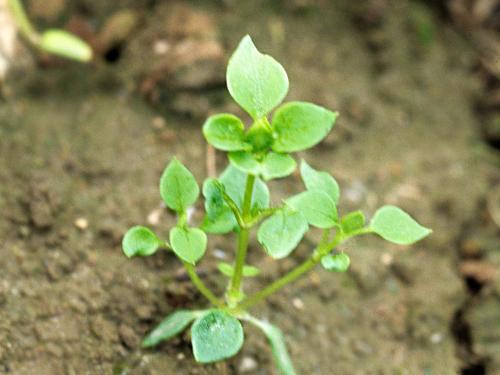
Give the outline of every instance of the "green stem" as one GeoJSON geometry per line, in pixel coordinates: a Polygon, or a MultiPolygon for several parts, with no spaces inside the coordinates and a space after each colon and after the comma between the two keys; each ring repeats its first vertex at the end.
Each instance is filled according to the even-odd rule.
{"type": "Polygon", "coordinates": [[[240,210],[237,205],[233,200],[227,193],[223,192],[222,195],[224,200],[228,206],[229,206],[233,213],[237,221],[239,227],[242,228],[246,227],[246,225],[241,213],[240,210]]]}
{"type": "Polygon", "coordinates": [[[28,18],[20,0],[8,0],[8,4],[15,21],[21,32],[29,41],[36,45],[39,43],[39,35],[36,31],[31,23],[28,18]]]}
{"type": "Polygon", "coordinates": [[[189,263],[182,261],[188,275],[195,286],[205,298],[206,298],[214,305],[219,307],[223,306],[222,302],[213,294],[199,277],[197,274],[193,265],[189,263]]]}
{"type": "MultiPolygon", "coordinates": [[[[240,229],[233,276],[231,280],[228,295],[230,302],[237,302],[240,300],[241,292],[241,283],[246,256],[248,248],[249,234],[249,228],[245,225],[244,227],[240,226],[240,229]]],[[[252,198],[255,179],[255,175],[247,174],[246,185],[244,195],[242,215],[244,223],[250,220],[252,198]]]]}
{"type": "Polygon", "coordinates": [[[245,310],[251,307],[257,303],[263,300],[288,284],[294,281],[305,273],[309,271],[313,268],[320,262],[322,257],[326,255],[336,247],[345,239],[341,232],[339,231],[331,242],[326,244],[322,243],[316,247],[310,258],[309,258],[298,266],[290,271],[280,278],[270,284],[265,288],[244,300],[237,306],[239,310],[245,310]]]}

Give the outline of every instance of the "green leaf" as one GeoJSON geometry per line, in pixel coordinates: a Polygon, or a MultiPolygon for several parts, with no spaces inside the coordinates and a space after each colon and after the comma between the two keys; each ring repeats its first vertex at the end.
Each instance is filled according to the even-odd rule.
{"type": "Polygon", "coordinates": [[[246,320],[253,324],[257,327],[262,330],[268,339],[271,345],[274,360],[278,368],[283,375],[297,375],[294,369],[291,359],[287,350],[285,340],[283,335],[281,331],[275,326],[269,323],[249,316],[246,320]]]}
{"type": "Polygon", "coordinates": [[[252,153],[239,151],[229,153],[228,157],[232,165],[244,172],[249,174],[262,176],[266,180],[285,177],[293,173],[296,167],[296,162],[292,157],[286,154],[280,154],[272,152],[267,153],[263,160],[259,161],[252,153]]]}
{"type": "Polygon", "coordinates": [[[341,253],[329,254],[321,258],[321,263],[324,268],[330,271],[337,272],[345,272],[348,270],[350,263],[350,259],[348,255],[342,252],[341,253]]]}
{"type": "Polygon", "coordinates": [[[297,210],[304,215],[309,224],[323,229],[331,228],[338,225],[338,218],[337,209],[333,200],[325,193],[315,190],[303,192],[288,199],[286,203],[297,210]]]}
{"type": "Polygon", "coordinates": [[[289,255],[297,246],[308,229],[307,221],[301,213],[290,209],[286,208],[276,212],[262,223],[258,231],[258,240],[268,254],[275,259],[280,259],[289,255]]]}
{"type": "Polygon", "coordinates": [[[282,101],[286,95],[288,90],[288,79],[285,71],[281,65],[274,59],[270,56],[260,53],[255,46],[251,38],[247,35],[241,41],[239,45],[229,61],[226,75],[228,90],[235,101],[256,120],[260,119],[268,113],[282,101]]]}
{"type": "Polygon", "coordinates": [[[363,228],[365,224],[365,217],[362,211],[354,211],[342,217],[341,222],[341,226],[342,230],[345,234],[349,234],[363,228]]]}
{"type": "Polygon", "coordinates": [[[160,342],[171,338],[182,332],[193,320],[202,315],[205,311],[178,310],[164,319],[145,337],[142,343],[142,347],[146,348],[154,346],[160,342]]]}
{"type": "Polygon", "coordinates": [[[202,192],[205,199],[205,210],[209,218],[214,218],[221,214],[225,206],[225,202],[223,196],[224,191],[224,187],[222,183],[213,178],[207,178],[203,184],[202,192]]]}
{"type": "MultiPolygon", "coordinates": [[[[233,265],[230,264],[225,262],[220,262],[217,266],[219,271],[224,275],[230,277],[232,277],[234,273],[234,269],[233,265]]],[[[243,273],[242,273],[244,277],[254,277],[259,275],[260,273],[260,269],[256,267],[247,265],[244,265],[243,268],[243,273]]]]}
{"type": "MultiPolygon", "coordinates": [[[[246,182],[246,174],[230,164],[220,176],[219,181],[224,185],[226,193],[230,196],[240,209],[242,209],[246,182]]],[[[269,207],[269,191],[265,183],[258,178],[256,178],[252,198],[252,209],[261,209],[269,207]]]]}
{"type": "Polygon", "coordinates": [[[305,185],[308,190],[317,190],[321,191],[325,193],[337,204],[339,200],[340,194],[340,189],[338,184],[336,180],[329,173],[322,171],[318,171],[314,169],[303,159],[301,162],[300,170],[302,179],[305,185]]]}
{"type": "Polygon", "coordinates": [[[215,217],[211,217],[208,215],[205,216],[202,223],[200,227],[204,232],[214,234],[225,234],[233,231],[237,226],[237,221],[232,211],[228,206],[224,206],[223,210],[215,217]]]}
{"type": "Polygon", "coordinates": [[[208,142],[216,148],[225,151],[252,150],[252,146],[248,143],[245,142],[245,138],[244,125],[238,117],[230,114],[217,114],[208,118],[203,126],[203,133],[208,142]]]}
{"type": "Polygon", "coordinates": [[[173,227],[170,231],[170,243],[173,250],[179,258],[193,265],[203,256],[206,250],[207,242],[206,234],[201,230],[197,228],[179,227],[173,227]]]}
{"type": "Polygon", "coordinates": [[[51,29],[42,33],[39,43],[39,47],[44,51],[64,57],[82,62],[87,62],[91,60],[93,55],[91,47],[81,39],[70,33],[63,30],[55,29],[51,29]]]}
{"type": "Polygon", "coordinates": [[[233,213],[229,207],[225,202],[223,196],[225,189],[224,185],[219,181],[212,178],[205,179],[203,186],[203,195],[206,199],[204,204],[206,213],[201,226],[202,230],[208,233],[219,234],[224,234],[230,232],[238,225],[233,213]]]}
{"type": "Polygon", "coordinates": [[[275,152],[293,152],[307,149],[319,143],[329,132],[333,126],[338,114],[311,103],[301,102],[290,102],[281,106],[275,113],[272,121],[272,125],[274,133],[275,141],[272,147],[275,152]]]}
{"type": "Polygon", "coordinates": [[[261,169],[261,165],[259,161],[255,157],[252,153],[248,152],[236,151],[238,152],[231,152],[228,154],[228,158],[231,164],[232,165],[241,171],[248,174],[256,175],[260,175],[261,169]]]}
{"type": "Polygon", "coordinates": [[[262,177],[266,180],[285,177],[293,173],[296,168],[297,164],[295,160],[291,156],[287,154],[282,154],[271,152],[269,152],[264,159],[262,163],[261,170],[262,177]]]}
{"type": "Polygon", "coordinates": [[[406,245],[414,243],[424,238],[432,232],[430,229],[424,227],[419,224],[405,212],[397,207],[389,205],[380,208],[375,214],[370,223],[370,228],[376,233],[386,240],[397,244],[406,245]]]}
{"type": "Polygon", "coordinates": [[[221,310],[212,310],[196,320],[191,329],[191,335],[193,351],[194,356],[197,362],[204,363],[209,363],[219,361],[234,356],[242,347],[244,339],[243,329],[240,322],[236,318],[221,310]]]}
{"type": "Polygon", "coordinates": [[[178,212],[184,212],[186,208],[194,204],[199,196],[199,188],[193,175],[181,162],[174,158],[168,165],[161,176],[160,183],[160,193],[162,198],[168,207],[178,212]]]}
{"type": "Polygon", "coordinates": [[[138,256],[148,256],[154,254],[161,245],[162,241],[158,238],[154,232],[147,228],[142,226],[134,226],[128,230],[123,238],[122,243],[122,248],[124,253],[127,257],[138,256]]]}

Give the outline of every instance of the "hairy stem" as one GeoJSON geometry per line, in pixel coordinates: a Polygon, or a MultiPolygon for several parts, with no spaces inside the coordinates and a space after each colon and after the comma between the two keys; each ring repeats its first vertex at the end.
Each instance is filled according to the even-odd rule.
{"type": "MultiPolygon", "coordinates": [[[[240,297],[242,276],[248,247],[249,233],[249,228],[245,225],[244,227],[240,226],[240,229],[233,276],[231,280],[228,296],[230,300],[237,301],[240,297]]],[[[250,220],[250,214],[255,177],[256,176],[248,174],[247,176],[243,204],[242,216],[245,223],[250,220]]]]}
{"type": "Polygon", "coordinates": [[[339,245],[345,238],[339,230],[335,236],[335,238],[329,243],[321,242],[314,250],[312,255],[305,261],[290,271],[280,278],[276,280],[260,291],[245,299],[238,305],[238,309],[245,310],[260,302],[266,298],[312,269],[320,262],[322,257],[326,255],[339,245]]]}
{"type": "Polygon", "coordinates": [[[222,302],[213,294],[199,277],[195,271],[195,267],[191,264],[183,261],[183,264],[186,270],[186,271],[192,282],[202,295],[210,301],[214,305],[219,307],[223,306],[222,302]]]}

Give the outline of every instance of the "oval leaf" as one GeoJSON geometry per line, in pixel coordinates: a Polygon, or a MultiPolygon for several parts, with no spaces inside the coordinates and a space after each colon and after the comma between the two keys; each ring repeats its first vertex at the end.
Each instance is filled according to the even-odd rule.
{"type": "Polygon", "coordinates": [[[306,220],[302,214],[296,211],[289,209],[284,209],[276,212],[262,223],[258,231],[258,241],[270,256],[276,259],[284,258],[290,254],[297,246],[308,229],[308,225],[306,220]]]}
{"type": "Polygon", "coordinates": [[[317,190],[321,191],[325,193],[337,204],[339,200],[340,194],[340,189],[338,184],[336,180],[329,173],[322,171],[318,171],[312,168],[306,161],[302,160],[300,170],[302,179],[305,185],[308,190],[317,190]]]}
{"type": "Polygon", "coordinates": [[[236,151],[238,152],[232,152],[228,154],[228,158],[231,164],[232,165],[241,171],[248,174],[256,175],[260,175],[261,170],[261,166],[260,162],[256,159],[252,153],[248,152],[236,151]]]}
{"type": "Polygon", "coordinates": [[[122,248],[124,253],[127,257],[138,256],[148,256],[154,254],[161,245],[161,240],[157,237],[155,233],[148,228],[141,226],[134,226],[128,230],[123,238],[122,243],[122,248]]]}
{"type": "Polygon", "coordinates": [[[87,62],[91,60],[93,55],[91,47],[85,42],[76,36],[63,30],[55,29],[51,29],[42,33],[39,46],[44,51],[64,57],[82,62],[87,62]]]}
{"type": "Polygon", "coordinates": [[[277,152],[293,152],[307,149],[319,143],[329,132],[333,126],[338,114],[311,103],[301,102],[289,102],[278,108],[273,117],[272,124],[275,140],[272,149],[277,152]]]}
{"type": "Polygon", "coordinates": [[[319,228],[325,228],[323,229],[331,228],[338,225],[338,218],[337,209],[332,199],[326,194],[320,191],[314,190],[310,190],[299,194],[288,199],[286,203],[304,215],[308,223],[319,228]]]}
{"type": "Polygon", "coordinates": [[[174,158],[168,165],[161,176],[160,183],[160,193],[162,198],[168,207],[178,212],[184,212],[187,208],[195,203],[199,195],[199,188],[193,175],[181,162],[174,158]]]}
{"type": "Polygon", "coordinates": [[[270,56],[260,53],[255,46],[251,38],[247,35],[241,41],[239,45],[229,61],[226,76],[228,90],[235,101],[256,120],[261,118],[267,114],[283,100],[287,93],[289,84],[287,75],[283,67],[274,59],[270,56]]]}
{"type": "Polygon", "coordinates": [[[388,205],[380,208],[375,214],[371,221],[370,226],[372,230],[386,240],[397,244],[406,245],[414,243],[422,239],[431,233],[431,230],[422,226],[418,223],[409,215],[398,207],[388,205]]]}
{"type": "Polygon", "coordinates": [[[337,272],[345,272],[348,270],[350,263],[350,259],[348,255],[344,253],[337,253],[335,254],[329,254],[321,258],[321,263],[324,268],[330,271],[337,272]]]}
{"type": "Polygon", "coordinates": [[[349,234],[354,232],[363,228],[365,224],[365,217],[362,211],[354,211],[342,217],[341,222],[341,226],[342,230],[345,234],[349,234]]]}
{"type": "Polygon", "coordinates": [[[232,316],[221,310],[212,310],[196,320],[191,329],[191,335],[193,351],[194,356],[197,362],[204,363],[216,362],[234,356],[241,349],[244,339],[243,329],[240,322],[232,316]]]}
{"type": "Polygon", "coordinates": [[[296,168],[297,164],[295,160],[291,156],[287,154],[281,154],[273,152],[269,152],[265,157],[261,165],[261,173],[264,180],[268,180],[278,178],[282,178],[288,176],[293,173],[296,168]]]}
{"type": "MultiPolygon", "coordinates": [[[[219,271],[224,275],[230,277],[232,277],[234,273],[234,269],[233,265],[230,264],[225,262],[220,262],[217,266],[219,271]]],[[[259,275],[260,271],[257,267],[246,265],[243,266],[242,275],[245,277],[254,277],[259,275]]]]}
{"type": "Polygon", "coordinates": [[[144,339],[141,346],[145,348],[155,346],[160,342],[172,338],[180,333],[195,319],[201,315],[203,311],[178,310],[167,317],[154,328],[144,339]]]}
{"type": "Polygon", "coordinates": [[[173,250],[179,258],[193,265],[203,256],[206,250],[207,242],[206,234],[201,230],[197,228],[185,228],[175,227],[170,230],[170,243],[173,250]]]}
{"type": "Polygon", "coordinates": [[[225,151],[230,151],[249,150],[253,147],[245,141],[244,123],[237,117],[230,114],[219,114],[209,117],[203,126],[203,133],[208,142],[216,148],[225,151]]]}

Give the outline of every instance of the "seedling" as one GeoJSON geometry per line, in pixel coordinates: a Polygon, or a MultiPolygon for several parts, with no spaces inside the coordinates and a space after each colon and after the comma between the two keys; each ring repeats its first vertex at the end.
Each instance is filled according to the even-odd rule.
{"type": "Polygon", "coordinates": [[[87,62],[91,60],[93,55],[92,50],[88,44],[76,36],[70,33],[60,29],[50,29],[41,33],[37,32],[29,20],[20,0],[7,0],[11,13],[16,24],[24,38],[28,41],[35,47],[46,52],[82,62],[87,62]]]}
{"type": "Polygon", "coordinates": [[[249,309],[319,265],[332,272],[344,272],[350,267],[349,255],[337,248],[352,237],[373,233],[393,243],[407,245],[422,239],[432,233],[399,208],[390,205],[379,208],[367,225],[362,211],[356,211],[340,216],[337,207],[340,196],[339,184],[329,173],[315,169],[302,159],[299,170],[306,190],[284,200],[280,205],[271,206],[267,181],[288,176],[295,171],[297,164],[291,153],[311,148],[322,140],[332,128],[338,114],[314,104],[296,101],[280,105],[288,92],[288,79],[285,70],[275,59],[258,51],[249,36],[245,36],[230,59],[227,70],[227,85],[232,98],[252,117],[252,124],[247,129],[242,120],[231,114],[219,114],[209,117],[203,126],[204,137],[215,148],[228,152],[229,165],[219,177],[206,179],[203,184],[205,216],[198,228],[188,221],[187,209],[199,199],[200,189],[191,172],[178,159],[172,159],[160,179],[160,193],[166,205],[177,213],[178,224],[171,229],[168,242],[146,227],[136,226],[130,229],[123,238],[123,250],[126,256],[149,256],[161,248],[172,251],[180,259],[193,283],[210,304],[202,310],[179,310],[168,316],[148,334],[142,343],[143,347],[151,347],[178,334],[191,325],[191,339],[194,358],[201,363],[216,362],[234,356],[243,345],[244,333],[241,322],[252,324],[262,330],[269,340],[277,367],[286,375],[296,375],[280,329],[249,314],[249,309]],[[257,239],[265,254],[275,259],[281,259],[291,255],[311,226],[322,230],[322,238],[306,260],[256,293],[247,295],[243,288],[243,278],[259,276],[260,269],[245,263],[251,230],[256,229],[257,239]],[[222,298],[217,297],[198,276],[195,268],[205,253],[207,246],[207,234],[226,234],[237,232],[237,242],[233,264],[221,263],[218,268],[222,275],[228,278],[227,290],[222,298]],[[278,106],[270,122],[268,116],[278,106]]]}

